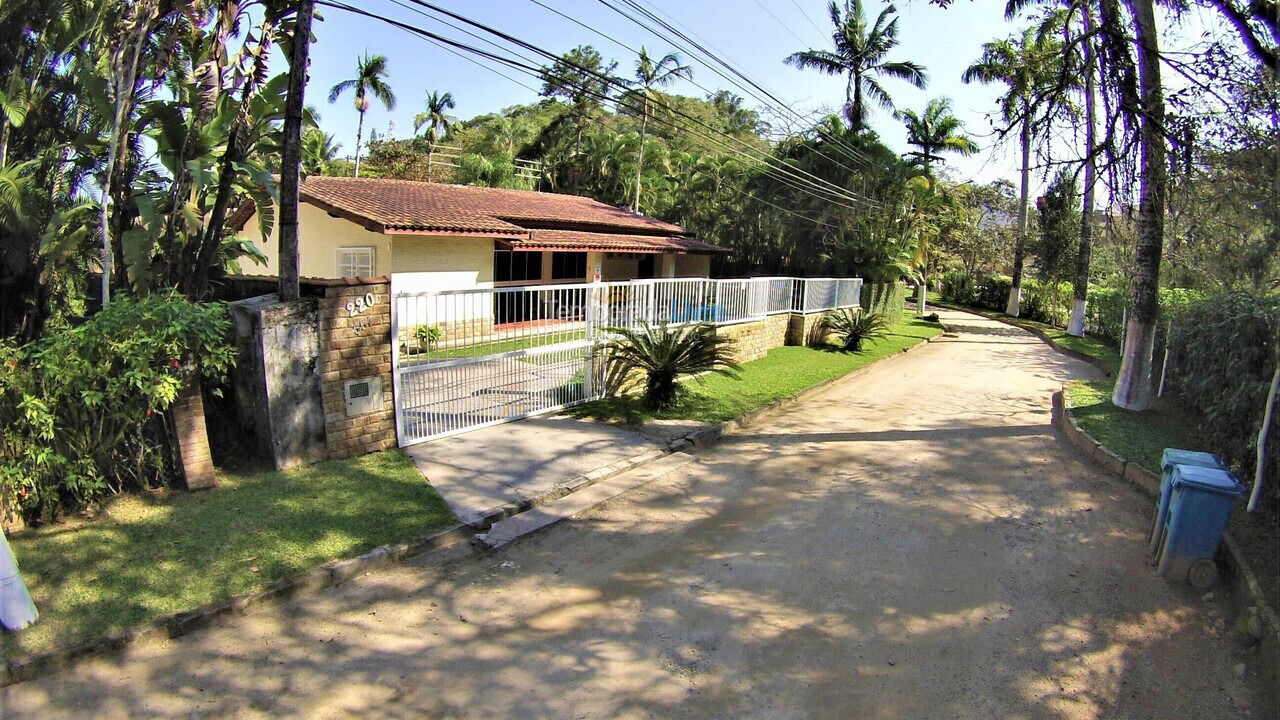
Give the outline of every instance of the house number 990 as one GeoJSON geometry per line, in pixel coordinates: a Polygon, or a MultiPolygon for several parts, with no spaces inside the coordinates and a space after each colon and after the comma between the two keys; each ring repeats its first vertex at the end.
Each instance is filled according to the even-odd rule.
{"type": "Polygon", "coordinates": [[[366,311],[376,304],[376,296],[371,292],[361,297],[357,297],[352,301],[346,302],[345,309],[349,312],[349,317],[353,317],[366,311]]]}

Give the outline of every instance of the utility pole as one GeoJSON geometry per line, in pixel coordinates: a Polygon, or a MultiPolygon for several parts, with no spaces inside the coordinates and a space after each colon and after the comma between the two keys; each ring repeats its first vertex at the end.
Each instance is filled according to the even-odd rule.
{"type": "Polygon", "coordinates": [[[291,50],[285,115],[280,188],[280,221],[278,241],[279,267],[279,280],[278,293],[281,301],[294,301],[300,298],[298,234],[298,214],[302,126],[312,20],[314,12],[314,0],[297,0],[298,6],[291,50]]]}

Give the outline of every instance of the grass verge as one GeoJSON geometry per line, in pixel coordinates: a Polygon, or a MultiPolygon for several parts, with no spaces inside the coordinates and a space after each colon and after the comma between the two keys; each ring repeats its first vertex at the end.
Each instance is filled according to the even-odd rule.
{"type": "Polygon", "coordinates": [[[393,450],[348,460],[322,463],[293,471],[220,473],[218,488],[204,492],[125,495],[115,499],[99,516],[20,532],[9,538],[41,616],[37,623],[20,633],[0,635],[0,656],[7,658],[51,650],[79,641],[146,623],[158,617],[257,590],[331,560],[353,556],[380,545],[408,540],[451,524],[452,512],[401,451],[393,450]]]}
{"type": "Polygon", "coordinates": [[[830,346],[816,347],[785,346],[771,349],[765,357],[745,363],[739,378],[713,374],[686,381],[676,405],[668,410],[657,412],[646,409],[638,396],[611,398],[574,407],[570,412],[576,416],[606,421],[639,424],[652,419],[683,419],[715,423],[731,420],[768,403],[793,396],[814,385],[843,375],[906,349],[942,332],[940,325],[913,319],[894,324],[882,339],[865,342],[863,352],[847,353],[830,346]]]}

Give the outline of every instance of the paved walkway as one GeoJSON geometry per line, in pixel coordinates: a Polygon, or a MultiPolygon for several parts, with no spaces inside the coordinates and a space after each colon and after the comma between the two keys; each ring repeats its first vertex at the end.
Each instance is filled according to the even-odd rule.
{"type": "Polygon", "coordinates": [[[462,522],[474,524],[485,511],[508,502],[517,502],[550,489],[553,485],[598,468],[642,453],[659,446],[634,431],[590,421],[557,416],[525,419],[406,448],[418,469],[439,492],[462,522]]]}
{"type": "Polygon", "coordinates": [[[394,567],[304,601],[263,611],[161,647],[139,647],[120,658],[90,660],[69,673],[9,688],[0,695],[4,718],[112,717],[645,718],[1268,718],[1236,675],[1221,602],[1153,577],[1143,555],[1149,501],[1081,460],[1049,425],[1049,393],[1064,379],[1089,374],[1088,367],[1056,354],[1023,332],[982,319],[946,313],[964,332],[852,378],[643,487],[489,555],[463,558],[441,567],[394,567]]]}

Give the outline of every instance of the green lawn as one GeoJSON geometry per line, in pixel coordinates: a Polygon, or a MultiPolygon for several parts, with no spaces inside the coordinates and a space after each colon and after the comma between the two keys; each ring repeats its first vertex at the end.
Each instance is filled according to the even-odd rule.
{"type": "Polygon", "coordinates": [[[426,362],[437,362],[454,359],[479,357],[535,348],[543,346],[582,340],[586,338],[586,330],[579,330],[524,336],[510,339],[493,341],[471,345],[433,349],[426,353],[412,353],[404,356],[403,365],[414,365],[426,362]]]}
{"type": "Polygon", "coordinates": [[[866,342],[861,353],[846,353],[831,347],[808,347],[790,346],[774,348],[763,358],[745,363],[739,379],[713,374],[689,380],[683,384],[684,391],[675,407],[658,413],[647,410],[638,396],[612,398],[582,405],[570,410],[574,415],[601,420],[639,424],[651,419],[687,419],[708,422],[722,422],[733,419],[770,402],[793,396],[816,384],[845,374],[903,350],[942,332],[939,325],[912,319],[897,323],[882,339],[866,342]]]}
{"type": "Polygon", "coordinates": [[[88,638],[142,624],[164,615],[263,588],[271,582],[302,573],[326,561],[357,555],[380,545],[408,540],[453,523],[451,511],[401,451],[395,450],[343,461],[323,463],[288,472],[220,473],[217,489],[195,493],[176,492],[119,496],[97,518],[76,520],[15,534],[9,539],[41,615],[38,623],[20,633],[0,635],[0,649],[5,657],[49,650],[88,638]]]}
{"type": "Polygon", "coordinates": [[[1171,403],[1158,401],[1152,409],[1142,412],[1135,412],[1119,408],[1110,401],[1115,381],[1109,379],[1089,382],[1079,381],[1067,384],[1068,402],[1082,428],[1105,446],[1159,474],[1161,454],[1165,447],[1178,447],[1196,449],[1196,427],[1179,408],[1171,403]]]}

